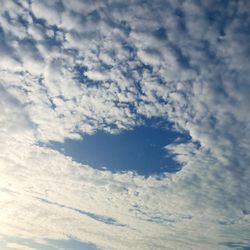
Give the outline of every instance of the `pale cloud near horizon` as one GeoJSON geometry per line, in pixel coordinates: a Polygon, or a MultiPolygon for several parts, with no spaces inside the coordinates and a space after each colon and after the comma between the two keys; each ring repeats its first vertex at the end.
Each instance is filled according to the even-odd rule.
{"type": "MultiPolygon", "coordinates": [[[[249,237],[250,229],[249,165],[250,155],[250,118],[248,111],[250,93],[249,48],[249,3],[245,1],[218,3],[214,1],[163,1],[159,0],[151,2],[135,0],[127,3],[120,1],[1,1],[0,20],[0,172],[1,176],[0,191],[0,239],[15,237],[49,244],[49,240],[65,240],[71,238],[93,244],[102,249],[230,249],[230,243],[245,247],[250,245],[249,237]],[[155,117],[173,123],[175,129],[191,136],[191,141],[183,143],[177,141],[165,148],[184,168],[176,174],[167,174],[160,179],[153,176],[148,178],[130,173],[112,173],[108,171],[101,171],[80,164],[58,152],[40,145],[54,141],[62,142],[66,139],[81,139],[82,134],[94,134],[98,129],[111,133],[117,133],[143,124],[144,119],[155,117]]],[[[8,242],[5,248],[20,249],[19,244],[8,242]]]]}

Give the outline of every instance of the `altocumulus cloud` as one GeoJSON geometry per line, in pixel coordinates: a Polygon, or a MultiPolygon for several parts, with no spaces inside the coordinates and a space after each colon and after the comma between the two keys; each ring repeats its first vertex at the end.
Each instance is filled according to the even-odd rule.
{"type": "Polygon", "coordinates": [[[54,240],[66,240],[72,238],[95,245],[101,249],[230,249],[233,245],[243,249],[250,245],[250,191],[249,187],[250,177],[250,122],[249,107],[250,89],[249,48],[250,32],[250,2],[242,0],[234,1],[155,0],[107,1],[34,1],[1,1],[0,20],[0,172],[1,176],[0,189],[0,237],[2,246],[8,249],[30,249],[29,245],[7,242],[10,236],[47,245],[54,240]],[[156,117],[172,123],[177,130],[190,135],[191,139],[188,143],[176,142],[165,147],[184,168],[179,172],[159,178],[152,176],[147,178],[130,172],[120,173],[101,171],[78,163],[58,152],[39,145],[53,141],[62,142],[66,139],[81,139],[81,134],[94,134],[98,129],[114,134],[143,124],[143,119],[156,117]]]}

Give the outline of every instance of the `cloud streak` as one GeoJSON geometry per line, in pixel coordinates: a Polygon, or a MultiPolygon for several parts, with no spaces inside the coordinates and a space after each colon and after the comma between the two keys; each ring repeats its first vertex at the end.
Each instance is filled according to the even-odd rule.
{"type": "Polygon", "coordinates": [[[74,211],[83,215],[89,216],[89,217],[93,219],[104,223],[113,225],[118,226],[126,226],[121,224],[120,224],[114,219],[110,217],[107,217],[95,214],[88,212],[75,208],[54,202],[52,202],[48,200],[40,198],[38,198],[34,197],[37,199],[48,204],[60,207],[61,208],[65,208],[74,211]]]}

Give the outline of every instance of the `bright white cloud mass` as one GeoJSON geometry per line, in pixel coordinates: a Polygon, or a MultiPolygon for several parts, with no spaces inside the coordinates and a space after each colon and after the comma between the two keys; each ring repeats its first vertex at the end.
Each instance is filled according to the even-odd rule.
{"type": "Polygon", "coordinates": [[[93,245],[100,249],[244,249],[250,246],[250,119],[249,110],[250,88],[250,13],[250,1],[182,0],[109,0],[105,1],[83,0],[9,0],[0,0],[0,178],[0,249],[39,249],[38,245],[48,249],[70,249],[52,246],[54,240],[75,240],[93,245]],[[182,166],[182,170],[159,178],[155,176],[145,177],[131,172],[115,173],[99,170],[79,163],[59,152],[45,146],[52,141],[62,142],[67,138],[79,140],[83,134],[93,134],[101,130],[114,134],[143,125],[145,119],[158,118],[172,123],[175,129],[190,136],[191,140],[187,142],[176,141],[165,148],[182,166]]]}

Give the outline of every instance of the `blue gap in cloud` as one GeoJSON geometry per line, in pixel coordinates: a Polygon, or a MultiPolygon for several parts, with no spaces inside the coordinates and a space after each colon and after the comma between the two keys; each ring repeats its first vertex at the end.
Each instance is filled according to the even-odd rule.
{"type": "MultiPolygon", "coordinates": [[[[75,77],[74,75],[73,79],[80,83],[85,85],[89,87],[95,87],[101,84],[102,83],[101,81],[97,81],[89,79],[84,73],[87,72],[88,68],[86,66],[80,65],[76,65],[74,68],[75,77]]],[[[104,65],[103,66],[104,68],[104,65]]]]}
{"type": "Polygon", "coordinates": [[[188,136],[172,130],[168,130],[161,128],[141,126],[142,127],[137,127],[130,131],[124,131],[119,134],[110,134],[100,131],[93,135],[84,135],[82,140],[67,140],[63,143],[53,142],[51,146],[55,149],[62,151],[66,155],[72,157],[74,161],[89,165],[92,167],[99,169],[105,169],[116,172],[132,171],[144,176],[155,175],[159,175],[165,172],[170,172],[172,173],[181,170],[181,166],[168,154],[164,147],[178,139],[185,141],[189,140],[188,136]]]}

